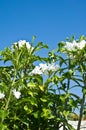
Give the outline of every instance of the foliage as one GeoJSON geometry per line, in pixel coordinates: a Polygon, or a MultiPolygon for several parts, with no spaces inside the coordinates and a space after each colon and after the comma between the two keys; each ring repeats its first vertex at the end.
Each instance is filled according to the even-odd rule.
{"type": "Polygon", "coordinates": [[[0,58],[1,64],[3,61],[3,65],[0,66],[0,129],[3,130],[51,130],[60,129],[63,125],[63,129],[71,130],[75,130],[74,129],[68,122],[70,113],[76,112],[75,111],[77,107],[80,111],[80,117],[78,125],[77,130],[79,130],[81,121],[83,114],[85,102],[86,88],[86,56],[85,52],[86,48],[86,38],[83,36],[81,36],[80,39],[75,41],[74,37],[70,38],[67,42],[60,42],[55,50],[48,52],[48,56],[46,57],[39,56],[37,52],[41,51],[41,49],[48,48],[48,46],[43,44],[44,43],[40,42],[35,46],[34,45],[34,37],[33,36],[32,43],[27,42],[24,40],[13,44],[11,48],[6,48],[0,52],[0,58]],[[82,93],[82,97],[78,96],[77,93],[73,93],[72,90],[73,88],[77,88],[77,89],[81,88],[82,93]]]}

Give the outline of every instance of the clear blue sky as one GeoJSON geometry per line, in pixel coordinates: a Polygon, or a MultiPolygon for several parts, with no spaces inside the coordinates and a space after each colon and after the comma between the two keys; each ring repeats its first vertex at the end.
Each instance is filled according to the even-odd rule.
{"type": "Polygon", "coordinates": [[[21,39],[25,39],[29,41],[30,41],[33,35],[37,35],[36,42],[41,41],[48,44],[50,47],[52,49],[56,47],[58,42],[64,40],[65,40],[66,37],[71,37],[69,36],[74,35],[76,36],[76,38],[84,34],[86,37],[86,0],[0,0],[0,48],[2,49],[6,47],[6,46],[10,46],[12,43],[21,39]]]}

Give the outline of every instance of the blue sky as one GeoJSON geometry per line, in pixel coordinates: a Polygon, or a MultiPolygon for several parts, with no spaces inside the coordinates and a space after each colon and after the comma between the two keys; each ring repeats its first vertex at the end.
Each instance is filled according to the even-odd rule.
{"type": "Polygon", "coordinates": [[[37,37],[35,42],[41,41],[48,44],[50,47],[52,49],[56,47],[57,47],[57,43],[60,41],[65,40],[66,37],[69,37],[73,35],[77,38],[81,35],[86,35],[86,0],[0,0],[0,48],[2,49],[6,47],[7,46],[11,46],[12,43],[21,39],[26,39],[27,41],[31,41],[32,36],[35,35],[37,37]]]}

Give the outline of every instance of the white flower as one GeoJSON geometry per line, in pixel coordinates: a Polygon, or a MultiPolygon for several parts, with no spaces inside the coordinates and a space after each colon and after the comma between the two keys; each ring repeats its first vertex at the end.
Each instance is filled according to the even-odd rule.
{"type": "Polygon", "coordinates": [[[40,65],[39,63],[40,69],[44,72],[42,73],[46,73],[46,71],[50,71],[54,72],[58,70],[59,66],[58,68],[58,65],[53,64],[55,63],[49,64],[45,64],[41,63],[40,65]]]}
{"type": "Polygon", "coordinates": [[[29,75],[38,74],[40,75],[43,74],[43,73],[39,66],[36,66],[30,73],[29,75]]]}
{"type": "Polygon", "coordinates": [[[30,49],[33,50],[34,49],[30,44],[29,42],[26,42],[26,40],[19,40],[19,41],[12,44],[17,45],[18,44],[20,50],[25,44],[27,48],[29,51],[30,49]]]}
{"type": "Polygon", "coordinates": [[[18,99],[20,98],[21,94],[22,93],[18,91],[17,92],[15,88],[13,91],[14,96],[18,99]]]}
{"type": "Polygon", "coordinates": [[[55,63],[51,64],[46,64],[40,63],[38,67],[37,65],[30,73],[30,75],[36,74],[40,74],[38,75],[42,74],[46,74],[50,71],[54,72],[58,70],[59,66],[58,68],[58,65],[53,64],[55,63]]]}
{"type": "Polygon", "coordinates": [[[54,63],[52,64],[48,64],[48,71],[52,71],[53,72],[57,71],[59,67],[57,66],[59,65],[55,65],[54,63]]]}
{"type": "Polygon", "coordinates": [[[83,49],[85,47],[86,43],[86,41],[85,40],[81,40],[83,41],[79,42],[78,48],[81,49],[83,49]]]}
{"type": "Polygon", "coordinates": [[[47,64],[40,63],[39,66],[39,67],[43,73],[44,72],[47,71],[48,67],[47,64]]]}
{"type": "Polygon", "coordinates": [[[0,99],[3,99],[5,96],[5,94],[0,92],[0,99]]]}
{"type": "Polygon", "coordinates": [[[80,50],[84,48],[86,44],[86,41],[84,40],[83,40],[79,42],[76,42],[75,39],[72,43],[70,42],[66,42],[66,45],[64,47],[66,50],[71,51],[76,51],[78,48],[80,50]]]}
{"type": "Polygon", "coordinates": [[[66,44],[64,48],[68,50],[68,51],[75,50],[76,50],[77,44],[75,40],[71,43],[72,42],[66,42],[66,44]]]}

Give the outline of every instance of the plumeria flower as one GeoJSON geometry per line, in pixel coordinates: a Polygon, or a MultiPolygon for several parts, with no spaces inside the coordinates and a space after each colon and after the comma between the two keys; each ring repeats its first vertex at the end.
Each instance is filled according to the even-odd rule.
{"type": "Polygon", "coordinates": [[[78,48],[81,49],[83,49],[85,47],[86,43],[86,41],[85,40],[81,40],[83,41],[79,42],[78,48]]]}
{"type": "Polygon", "coordinates": [[[54,72],[58,70],[59,66],[54,64],[55,63],[51,64],[48,64],[48,71],[50,71],[54,72]]]}
{"type": "Polygon", "coordinates": [[[46,64],[40,63],[39,66],[40,69],[43,73],[48,70],[48,65],[46,64]]]}
{"type": "Polygon", "coordinates": [[[75,40],[71,43],[72,42],[66,42],[66,45],[63,47],[69,51],[73,51],[71,50],[75,51],[77,47],[77,44],[75,40]]]}
{"type": "Polygon", "coordinates": [[[30,73],[30,75],[37,74],[42,75],[40,74],[44,74],[43,73],[39,66],[36,66],[30,73]]]}
{"type": "Polygon", "coordinates": [[[20,50],[24,45],[26,45],[27,49],[32,51],[34,49],[30,44],[30,43],[25,40],[19,40],[18,42],[12,43],[17,46],[17,44],[20,50]]]}
{"type": "Polygon", "coordinates": [[[77,51],[77,49],[81,50],[82,49],[86,46],[86,41],[84,40],[83,40],[79,42],[76,42],[75,39],[72,43],[70,42],[66,42],[66,45],[64,47],[66,50],[71,51],[77,51]]]}
{"type": "Polygon", "coordinates": [[[5,96],[5,94],[0,92],[0,99],[3,99],[5,96]]]}
{"type": "Polygon", "coordinates": [[[20,98],[21,94],[22,93],[18,91],[17,92],[15,88],[13,91],[14,96],[18,99],[20,98]]]}
{"type": "Polygon", "coordinates": [[[37,74],[41,75],[42,74],[46,74],[51,71],[52,72],[54,72],[58,70],[59,69],[58,65],[53,64],[55,63],[51,64],[46,64],[40,63],[38,67],[37,65],[30,73],[30,75],[37,74]]]}
{"type": "Polygon", "coordinates": [[[46,71],[50,71],[54,72],[58,70],[59,66],[58,68],[58,65],[53,64],[55,63],[50,64],[46,64],[40,63],[42,64],[39,64],[40,69],[44,72],[42,73],[46,73],[46,71]]]}

